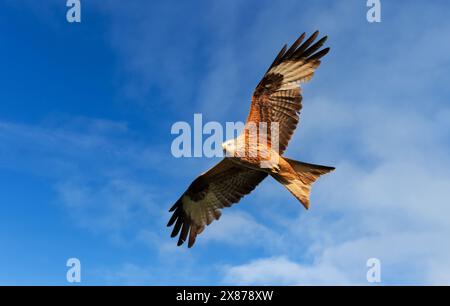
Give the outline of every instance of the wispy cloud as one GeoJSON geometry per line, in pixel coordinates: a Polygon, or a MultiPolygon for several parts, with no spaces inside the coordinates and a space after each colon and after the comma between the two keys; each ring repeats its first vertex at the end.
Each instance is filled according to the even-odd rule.
{"type": "Polygon", "coordinates": [[[272,230],[258,222],[250,215],[246,213],[240,212],[225,211],[223,217],[220,221],[212,224],[201,238],[199,242],[200,243],[216,242],[220,244],[226,243],[232,245],[243,246],[251,244],[255,247],[260,246],[271,249],[276,248],[281,248],[281,237],[272,230]],[[239,236],[239,240],[235,238],[239,236]]]}
{"type": "Polygon", "coordinates": [[[236,285],[246,285],[250,284],[259,285],[299,285],[308,284],[312,285],[319,284],[339,284],[344,285],[350,283],[345,280],[346,276],[332,265],[328,265],[304,266],[290,260],[285,257],[274,257],[270,258],[254,260],[247,264],[231,267],[225,271],[224,283],[236,285]],[[327,275],[327,279],[325,283],[322,278],[323,275],[327,275]]]}
{"type": "Polygon", "coordinates": [[[31,125],[6,122],[0,122],[0,138],[3,144],[0,150],[2,166],[44,177],[53,185],[58,198],[55,202],[65,208],[79,226],[87,228],[95,232],[101,232],[118,241],[123,239],[122,235],[133,230],[135,235],[144,227],[150,224],[148,220],[162,221],[163,202],[157,201],[156,187],[142,182],[148,180],[151,173],[158,173],[160,158],[154,149],[138,139],[128,128],[126,124],[100,119],[91,119],[77,117],[66,121],[54,120],[38,125],[31,125]]]}

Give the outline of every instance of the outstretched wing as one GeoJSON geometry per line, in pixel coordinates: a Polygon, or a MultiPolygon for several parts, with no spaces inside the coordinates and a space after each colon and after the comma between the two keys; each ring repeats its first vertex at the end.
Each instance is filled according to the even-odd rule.
{"type": "Polygon", "coordinates": [[[287,51],[287,44],[281,50],[256,88],[253,94],[250,111],[247,120],[247,124],[251,123],[258,124],[261,122],[267,123],[267,142],[273,146],[272,142],[273,136],[270,129],[272,123],[278,123],[278,144],[279,154],[282,154],[286,149],[290,139],[297,126],[299,119],[298,115],[302,107],[301,103],[302,99],[300,86],[300,83],[309,81],[312,77],[316,68],[321,64],[320,59],[329,52],[329,48],[320,50],[327,38],[326,36],[314,43],[319,34],[317,30],[315,33],[302,44],[306,34],[304,32],[287,51]]]}
{"type": "Polygon", "coordinates": [[[221,215],[221,210],[225,207],[229,207],[233,204],[239,202],[242,197],[250,193],[263,179],[267,177],[266,173],[242,167],[225,158],[208,171],[196,178],[185,192],[170,210],[173,214],[167,225],[169,227],[175,224],[171,236],[174,237],[180,233],[178,242],[178,246],[182,245],[186,240],[189,232],[189,241],[188,246],[192,247],[198,234],[204,230],[205,226],[210,224],[214,220],[218,220],[221,215]]]}

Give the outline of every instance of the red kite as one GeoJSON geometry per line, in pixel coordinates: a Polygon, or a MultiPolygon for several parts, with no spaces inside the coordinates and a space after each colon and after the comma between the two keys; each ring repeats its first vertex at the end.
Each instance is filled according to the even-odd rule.
{"type": "Polygon", "coordinates": [[[262,181],[269,175],[284,186],[308,209],[310,204],[309,199],[312,184],[322,175],[330,172],[336,168],[305,163],[289,159],[282,156],[299,121],[299,114],[302,107],[302,100],[300,83],[309,81],[312,77],[315,70],[321,63],[320,59],[329,52],[329,48],[321,49],[327,38],[326,36],[316,42],[319,33],[317,31],[304,42],[305,34],[304,32],[287,51],[287,44],[281,50],[255,89],[252,98],[250,110],[246,123],[246,129],[235,139],[226,142],[222,144],[226,157],[212,168],[195,179],[184,193],[169,211],[174,213],[168,223],[169,227],[175,224],[171,236],[174,237],[180,234],[177,245],[182,245],[189,236],[188,247],[192,247],[197,237],[211,221],[220,219],[222,209],[240,201],[242,197],[248,194],[262,181]],[[264,134],[266,142],[250,141],[249,127],[253,124],[260,125],[263,123],[270,126],[275,123],[278,129],[263,132],[259,131],[259,135],[264,134]],[[239,148],[238,143],[258,154],[236,154],[239,148]],[[262,167],[263,161],[268,162],[262,167]]]}

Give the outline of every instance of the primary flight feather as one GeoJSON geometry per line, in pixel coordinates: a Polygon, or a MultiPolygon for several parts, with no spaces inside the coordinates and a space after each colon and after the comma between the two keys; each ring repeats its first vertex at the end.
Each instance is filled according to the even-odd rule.
{"type": "Polygon", "coordinates": [[[309,81],[320,64],[320,59],[328,53],[329,48],[321,49],[327,38],[326,36],[316,41],[319,34],[317,30],[305,41],[305,32],[300,36],[288,50],[285,44],[255,89],[252,98],[250,110],[243,133],[236,138],[222,144],[226,157],[212,168],[195,179],[169,211],[174,213],[166,226],[174,226],[171,237],[179,236],[177,245],[181,245],[188,239],[188,247],[192,247],[198,235],[214,220],[219,220],[222,208],[229,207],[251,192],[260,182],[270,175],[284,186],[308,209],[310,204],[309,199],[312,184],[322,175],[334,170],[334,168],[295,161],[282,156],[299,121],[299,113],[302,107],[302,100],[300,84],[309,81]],[[242,147],[246,154],[236,154],[242,147]],[[256,142],[251,133],[256,130],[256,142]],[[265,125],[269,128],[261,129],[265,125]]]}

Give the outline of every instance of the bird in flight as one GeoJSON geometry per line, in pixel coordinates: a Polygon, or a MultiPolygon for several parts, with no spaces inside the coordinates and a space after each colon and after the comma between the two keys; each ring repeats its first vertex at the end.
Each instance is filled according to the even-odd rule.
{"type": "Polygon", "coordinates": [[[302,98],[300,84],[311,79],[315,70],[321,63],[320,59],[329,52],[329,48],[321,49],[327,38],[326,36],[315,42],[319,34],[317,30],[305,41],[305,32],[300,36],[288,50],[285,44],[255,89],[252,97],[250,110],[243,132],[237,137],[222,143],[225,156],[218,164],[196,178],[169,211],[174,213],[166,226],[174,226],[171,237],[179,236],[177,246],[182,245],[188,238],[188,248],[193,247],[197,236],[213,221],[220,218],[222,209],[240,201],[242,197],[248,194],[269,175],[284,186],[308,209],[310,205],[309,197],[312,184],[322,175],[330,172],[336,168],[295,161],[282,156],[299,121],[299,114],[302,107],[302,98]],[[266,125],[265,129],[259,127],[266,125]]]}

